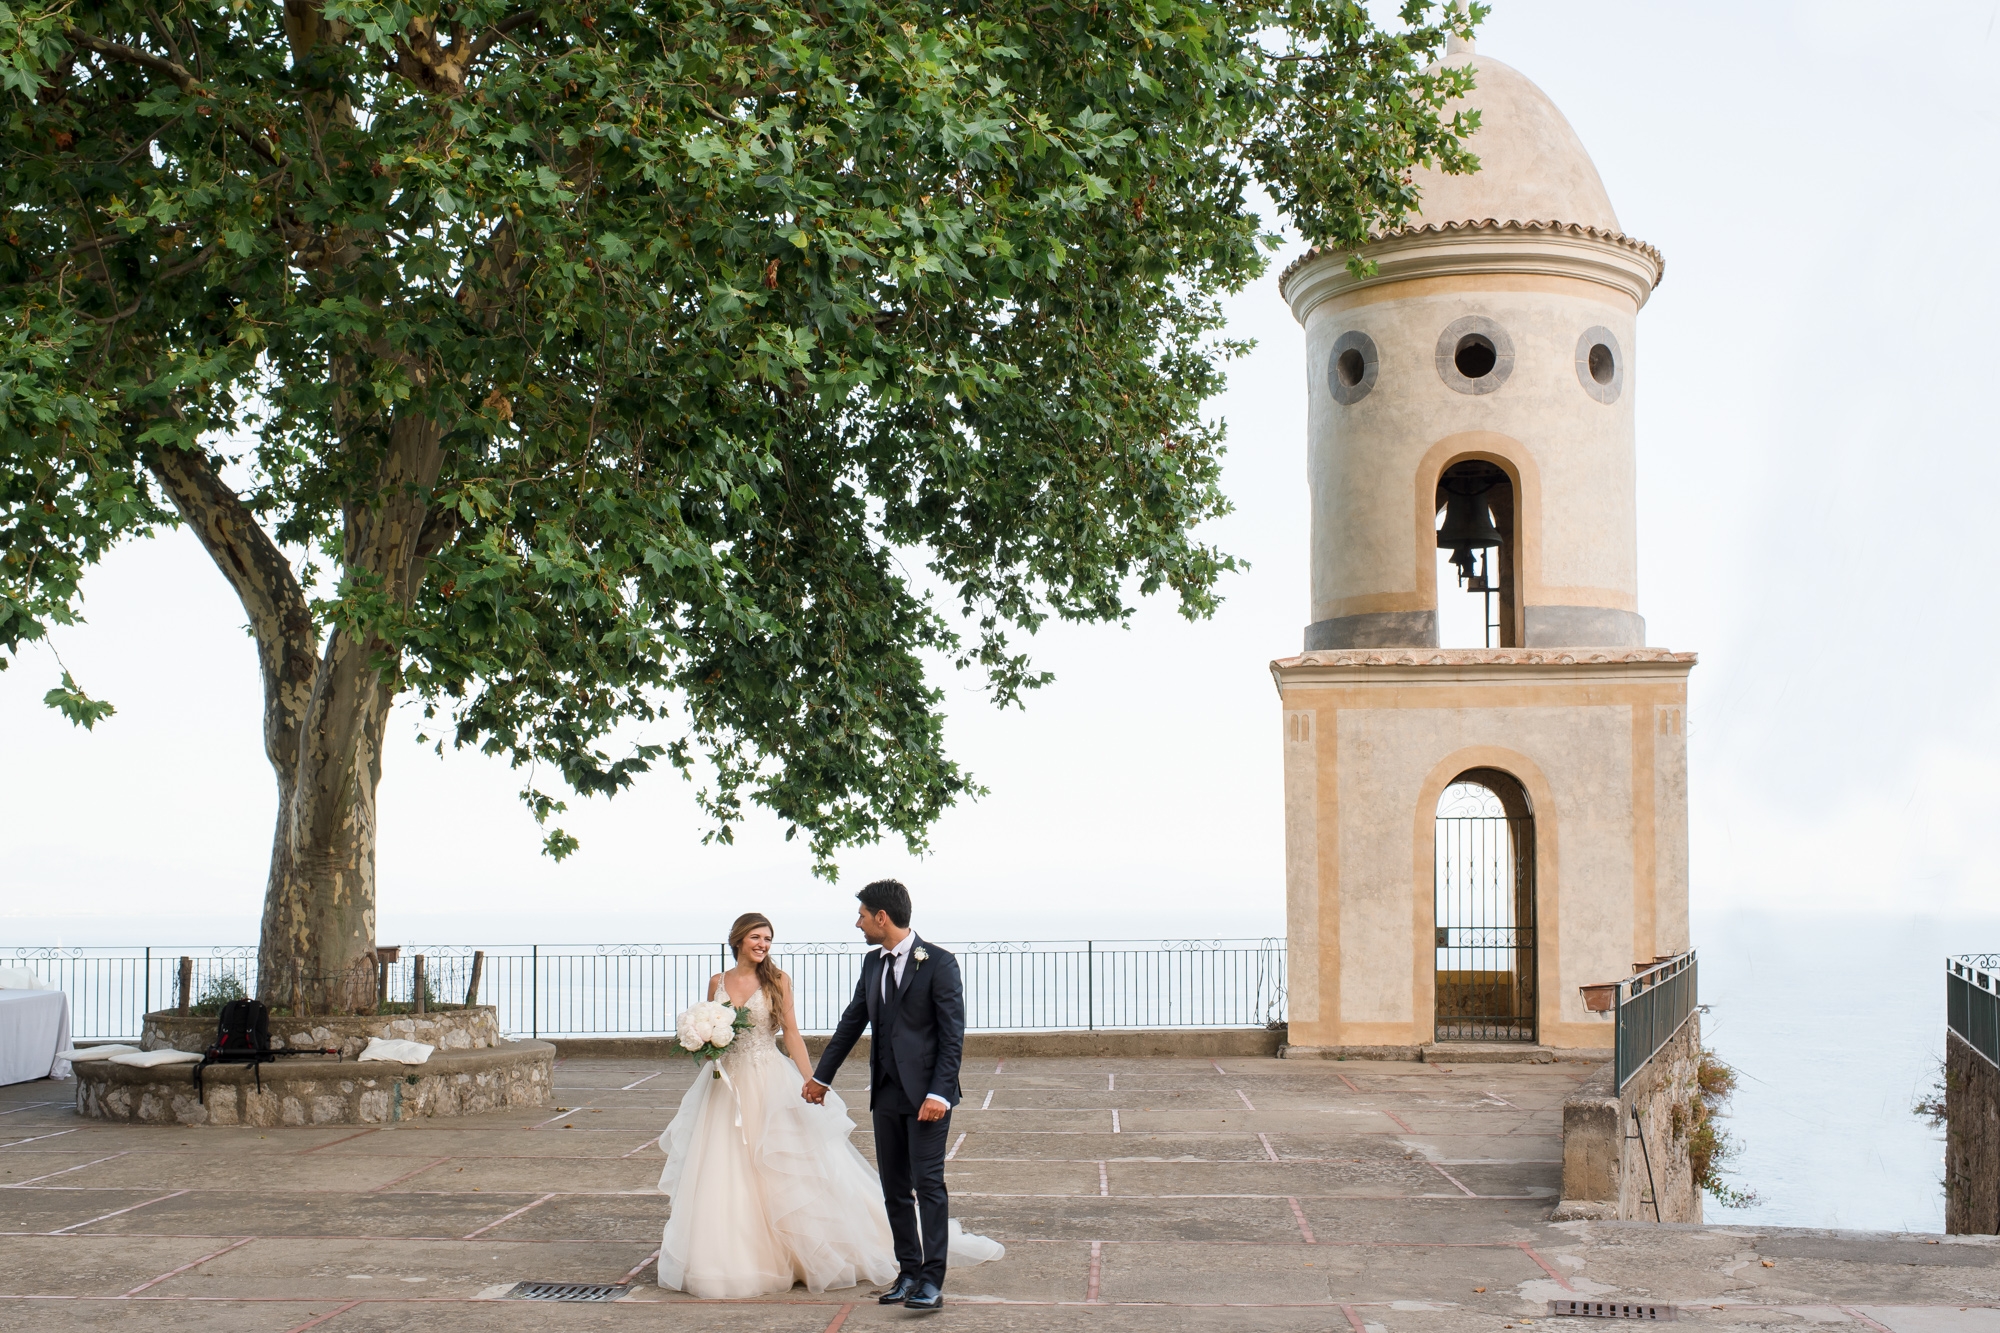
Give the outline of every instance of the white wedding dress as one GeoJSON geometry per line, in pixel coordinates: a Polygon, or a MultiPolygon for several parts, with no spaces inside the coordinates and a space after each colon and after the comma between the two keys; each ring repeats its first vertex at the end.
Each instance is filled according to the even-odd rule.
{"type": "MultiPolygon", "coordinates": [[[[813,1293],[868,1282],[886,1285],[898,1272],[878,1175],[851,1143],[853,1124],[840,1097],[829,1089],[822,1106],[803,1101],[799,1072],[778,1046],[776,1026],[761,988],[747,1003],[755,1024],[737,1037],[719,1063],[721,1079],[705,1064],[658,1142],[668,1158],[659,1187],[672,1201],[658,1260],[658,1285],[704,1298],[744,1298],[783,1292],[801,1282],[813,1293]]],[[[987,1238],[965,1234],[953,1220],[947,1258],[954,1267],[1000,1258],[1005,1247],[987,1238]]]]}

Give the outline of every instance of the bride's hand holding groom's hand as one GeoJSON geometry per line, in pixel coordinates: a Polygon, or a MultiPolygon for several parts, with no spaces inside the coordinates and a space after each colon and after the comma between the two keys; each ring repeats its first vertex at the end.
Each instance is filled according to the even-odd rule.
{"type": "Polygon", "coordinates": [[[809,1075],[804,1081],[801,1095],[806,1102],[816,1105],[823,1105],[827,1088],[809,1075]]]}

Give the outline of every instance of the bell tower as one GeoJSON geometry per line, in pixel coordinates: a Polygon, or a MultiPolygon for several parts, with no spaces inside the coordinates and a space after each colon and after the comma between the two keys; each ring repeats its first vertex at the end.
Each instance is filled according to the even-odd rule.
{"type": "Polygon", "coordinates": [[[1467,177],[1420,173],[1421,213],[1363,248],[1375,271],[1356,278],[1340,253],[1310,252],[1284,273],[1280,289],[1306,332],[1311,609],[1301,654],[1271,664],[1283,707],[1291,1045],[1299,1056],[1313,1050],[1411,1054],[1436,1042],[1503,1042],[1571,1049],[1609,1046],[1610,1024],[1585,1010],[1578,989],[1688,948],[1685,720],[1690,655],[1648,646],[1638,604],[1634,414],[1637,317],[1663,274],[1660,252],[1623,233],[1594,165],[1560,110],[1521,73],[1456,41],[1445,60],[1474,66],[1480,171],[1467,177]]]}

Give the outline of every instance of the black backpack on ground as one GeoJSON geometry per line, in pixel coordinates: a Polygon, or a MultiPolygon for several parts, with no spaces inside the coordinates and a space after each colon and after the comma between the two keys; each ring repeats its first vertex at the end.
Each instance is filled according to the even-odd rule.
{"type": "Polygon", "coordinates": [[[270,1046],[267,1006],[256,999],[235,999],[224,1004],[219,1013],[216,1039],[193,1070],[192,1078],[199,1097],[204,1097],[202,1071],[211,1065],[229,1063],[247,1063],[252,1065],[258,1091],[261,1092],[261,1064],[274,1061],[275,1055],[270,1046]]]}

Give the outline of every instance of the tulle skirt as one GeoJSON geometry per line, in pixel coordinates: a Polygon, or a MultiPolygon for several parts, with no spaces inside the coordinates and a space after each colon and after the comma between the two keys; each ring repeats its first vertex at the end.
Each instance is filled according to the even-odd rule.
{"type": "MultiPolygon", "coordinates": [[[[720,1080],[705,1065],[659,1141],[668,1158],[659,1186],[673,1200],[658,1261],[659,1285],[703,1298],[741,1298],[782,1292],[801,1282],[812,1292],[894,1280],[898,1270],[878,1175],[852,1144],[853,1123],[840,1096],[830,1090],[819,1107],[803,1101],[796,1068],[768,1041],[725,1057],[720,1080]]],[[[987,1238],[964,1233],[953,1221],[947,1261],[958,1267],[1000,1257],[1005,1247],[987,1238]]]]}

